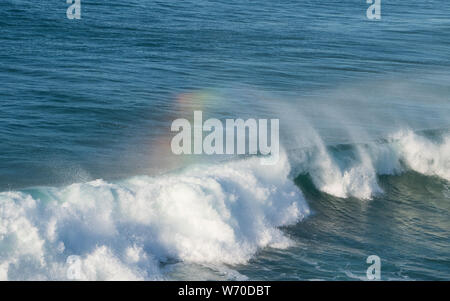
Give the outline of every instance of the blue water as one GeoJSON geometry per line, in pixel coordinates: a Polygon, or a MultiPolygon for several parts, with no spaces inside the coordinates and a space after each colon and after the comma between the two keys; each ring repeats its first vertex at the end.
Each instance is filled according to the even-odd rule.
{"type": "Polygon", "coordinates": [[[81,256],[86,279],[109,279],[120,276],[126,279],[258,279],[281,280],[305,279],[348,280],[365,278],[367,256],[375,254],[382,259],[382,279],[448,280],[450,276],[449,138],[450,122],[450,3],[443,1],[382,1],[382,20],[373,22],[366,18],[367,1],[234,1],[99,1],[82,0],[81,20],[66,19],[66,1],[2,0],[0,8],[0,279],[64,279],[67,255],[81,256]],[[230,167],[210,158],[172,156],[170,149],[170,123],[178,117],[191,117],[195,108],[214,118],[279,118],[283,145],[288,154],[289,176],[282,171],[273,173],[288,182],[269,181],[257,167],[242,164],[230,167]],[[300,211],[296,215],[278,192],[268,197],[266,204],[255,196],[261,187],[275,187],[280,191],[294,189],[300,211]],[[230,168],[244,177],[240,181],[227,177],[230,168]],[[224,209],[216,203],[224,195],[224,209]],[[205,164],[209,168],[196,170],[197,164],[205,164]],[[109,258],[105,268],[100,262],[103,257],[109,258]],[[328,171],[327,158],[334,162],[328,171]]]}

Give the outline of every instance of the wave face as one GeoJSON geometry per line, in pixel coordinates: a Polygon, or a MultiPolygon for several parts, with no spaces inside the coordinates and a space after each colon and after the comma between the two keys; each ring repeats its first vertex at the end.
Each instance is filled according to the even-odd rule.
{"type": "Polygon", "coordinates": [[[200,166],[189,168],[178,173],[156,177],[135,177],[119,183],[110,183],[100,180],[70,185],[62,188],[38,188],[0,193],[0,278],[12,280],[23,279],[66,279],[70,263],[67,256],[76,255],[80,260],[80,280],[134,280],[167,278],[160,263],[168,262],[199,263],[216,265],[245,263],[262,247],[287,248],[292,241],[277,228],[297,223],[310,213],[298,187],[288,177],[290,168],[286,155],[282,155],[277,165],[271,167],[270,172],[261,165],[258,158],[252,158],[208,166],[200,166]]]}
{"type": "Polygon", "coordinates": [[[391,135],[386,139],[368,143],[362,144],[325,147],[321,140],[315,140],[316,146],[304,149],[291,151],[291,157],[296,163],[296,174],[309,174],[317,189],[333,196],[341,198],[353,197],[364,200],[368,200],[383,192],[379,185],[377,177],[381,175],[394,175],[411,170],[427,176],[434,176],[450,181],[450,138],[448,134],[441,137],[430,137],[416,133],[411,130],[401,130],[391,135]]]}

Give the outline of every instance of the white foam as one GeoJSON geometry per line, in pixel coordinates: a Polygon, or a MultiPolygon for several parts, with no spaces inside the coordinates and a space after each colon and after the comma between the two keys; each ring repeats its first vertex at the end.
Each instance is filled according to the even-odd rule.
{"type": "Polygon", "coordinates": [[[302,166],[299,172],[309,174],[316,188],[328,194],[341,198],[354,197],[365,200],[371,198],[382,191],[377,182],[376,174],[376,170],[373,165],[371,157],[361,148],[357,148],[358,159],[347,166],[340,166],[337,161],[328,151],[322,143],[318,143],[314,149],[303,149],[301,155],[296,157],[296,162],[302,166]]]}
{"type": "Polygon", "coordinates": [[[261,166],[258,157],[217,165],[192,167],[179,173],[157,177],[140,176],[118,183],[108,183],[102,180],[76,184],[61,188],[41,188],[24,192],[0,192],[0,278],[5,279],[66,279],[68,266],[66,260],[69,255],[77,255],[80,259],[80,280],[119,280],[160,279],[166,277],[159,264],[168,259],[188,263],[197,263],[214,265],[246,263],[261,247],[287,248],[292,242],[277,227],[296,223],[310,212],[299,190],[288,177],[290,168],[286,156],[282,154],[277,165],[268,167],[261,166]]]}
{"type": "Polygon", "coordinates": [[[450,136],[445,136],[440,143],[417,134],[410,130],[402,130],[390,136],[387,142],[373,142],[362,145],[353,145],[353,151],[356,155],[353,159],[345,155],[341,149],[334,155],[325,147],[321,139],[317,137],[314,140],[313,147],[302,149],[292,157],[296,164],[298,173],[308,173],[317,189],[334,196],[344,198],[352,196],[364,200],[370,199],[382,192],[377,180],[377,175],[390,175],[402,173],[406,170],[412,170],[428,176],[436,176],[450,181],[450,136]]]}
{"type": "Polygon", "coordinates": [[[405,164],[411,169],[422,174],[430,176],[436,176],[450,181],[450,136],[444,136],[441,142],[432,141],[423,136],[419,136],[410,130],[404,130],[397,133],[391,137],[392,143],[394,144],[399,155],[405,164]]]}

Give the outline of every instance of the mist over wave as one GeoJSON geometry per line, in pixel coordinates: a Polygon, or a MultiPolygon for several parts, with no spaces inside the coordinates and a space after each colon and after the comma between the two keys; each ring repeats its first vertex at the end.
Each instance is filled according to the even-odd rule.
{"type": "Polygon", "coordinates": [[[66,279],[76,255],[81,261],[81,279],[172,279],[333,280],[366,279],[366,257],[375,253],[382,259],[382,279],[450,280],[450,184],[449,180],[450,80],[450,1],[382,1],[382,20],[373,23],[366,19],[367,1],[276,1],[212,1],[102,1],[82,1],[82,19],[75,21],[66,18],[67,1],[0,0],[0,83],[0,279],[66,279]],[[285,150],[277,166],[261,168],[258,158],[232,158],[220,156],[177,156],[170,151],[171,122],[178,118],[192,119],[194,110],[202,110],[204,118],[280,119],[280,143],[285,150]]]}
{"type": "MultiPolygon", "coordinates": [[[[192,278],[192,270],[201,279],[210,279],[215,275],[220,279],[245,279],[233,266],[249,263],[259,251],[269,248],[285,249],[297,244],[280,227],[295,225],[311,213],[303,192],[293,181],[298,175],[308,175],[317,190],[341,199],[354,198],[363,203],[384,193],[379,177],[385,175],[400,175],[404,172],[409,171],[450,181],[450,136],[447,129],[448,119],[438,105],[428,107],[429,123],[422,120],[419,127],[416,122],[420,100],[409,99],[393,109],[370,103],[378,95],[364,96],[360,89],[346,90],[345,99],[339,101],[339,106],[334,103],[343,94],[340,88],[331,94],[319,99],[303,99],[300,105],[285,101],[276,102],[266,101],[254,106],[252,111],[241,110],[237,116],[242,94],[254,102],[262,94],[252,94],[249,90],[239,91],[228,90],[223,97],[234,101],[226,104],[231,109],[230,114],[242,118],[280,118],[282,152],[278,164],[270,167],[260,165],[260,157],[234,158],[220,163],[213,158],[180,164],[179,168],[159,175],[130,177],[126,180],[110,181],[100,179],[83,181],[58,187],[39,187],[0,192],[0,279],[66,279],[70,267],[69,256],[76,255],[81,259],[81,280],[144,280],[192,278]],[[386,116],[395,120],[394,124],[386,123],[386,116]],[[442,130],[426,131],[432,125],[442,130]]],[[[203,103],[205,110],[212,116],[225,105],[203,103]]],[[[429,98],[439,105],[445,97],[440,94],[429,98]]],[[[191,113],[197,104],[190,103],[185,113],[191,113]]],[[[167,153],[165,142],[159,145],[161,153],[167,153]]],[[[398,86],[393,86],[392,93],[398,93],[398,86]]],[[[151,162],[163,159],[160,154],[151,162]]]]}

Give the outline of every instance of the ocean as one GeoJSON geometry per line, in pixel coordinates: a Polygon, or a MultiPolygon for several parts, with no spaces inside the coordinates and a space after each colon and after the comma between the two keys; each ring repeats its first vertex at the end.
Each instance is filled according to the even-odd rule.
{"type": "Polygon", "coordinates": [[[2,0],[0,10],[0,280],[367,280],[371,254],[379,258],[381,280],[450,280],[450,1],[381,1],[381,20],[368,20],[366,0],[194,1],[109,0],[103,1],[81,0],[81,19],[68,19],[66,1],[2,0]],[[171,123],[178,118],[192,119],[193,111],[202,111],[205,118],[279,119],[281,152],[276,166],[261,166],[258,156],[176,155],[171,152],[171,123]]]}

